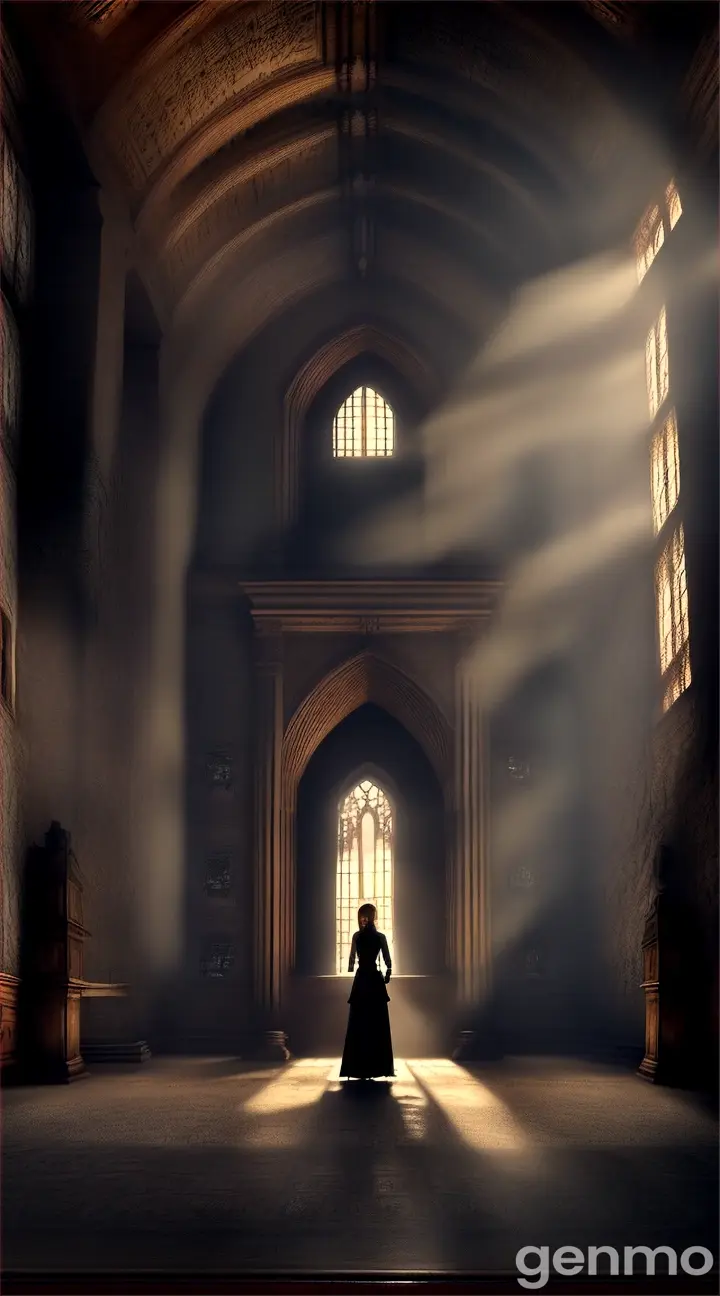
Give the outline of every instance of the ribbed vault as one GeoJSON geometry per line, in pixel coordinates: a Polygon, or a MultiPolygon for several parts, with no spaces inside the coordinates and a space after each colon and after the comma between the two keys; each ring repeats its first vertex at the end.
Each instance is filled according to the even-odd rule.
{"type": "Polygon", "coordinates": [[[349,715],[363,704],[371,702],[383,708],[403,725],[416,738],[428,757],[443,787],[447,787],[450,769],[451,743],[449,724],[436,704],[407,674],[375,653],[365,652],[353,657],[331,672],[310,692],[288,723],[283,740],[283,776],[287,792],[293,804],[300,779],[313,753],[328,734],[349,715]]]}
{"type": "MultiPolygon", "coordinates": [[[[259,275],[265,320],[284,313],[287,298],[273,286],[277,256],[295,258],[298,279],[309,285],[305,253],[309,234],[335,233],[342,246],[332,274],[352,297],[362,288],[367,298],[389,279],[425,287],[447,311],[471,327],[480,345],[487,331],[486,298],[496,301],[525,279],[582,255],[587,245],[627,236],[653,185],[648,173],[666,164],[637,125],[637,96],[655,90],[661,114],[664,85],[642,85],[642,66],[632,67],[639,41],[650,41],[661,5],[640,6],[594,0],[558,5],[452,3],[320,3],[313,0],[239,0],[235,3],[125,3],[97,0],[85,5],[17,4],[18,17],[54,68],[76,118],[83,122],[90,159],[100,181],[120,190],[137,238],[138,265],[147,269],[164,316],[185,329],[189,318],[205,346],[208,326],[226,307],[228,294],[253,297],[259,275]],[[608,71],[610,47],[628,64],[625,81],[608,71]],[[609,202],[608,187],[621,172],[624,180],[609,202]]],[[[325,265],[316,283],[327,282],[330,268],[325,265]]]]}

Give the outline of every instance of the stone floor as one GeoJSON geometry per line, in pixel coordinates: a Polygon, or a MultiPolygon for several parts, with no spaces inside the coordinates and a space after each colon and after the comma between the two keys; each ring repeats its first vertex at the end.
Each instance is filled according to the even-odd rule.
{"type": "Polygon", "coordinates": [[[304,1059],[283,1070],[253,1068],[231,1059],[158,1059],[139,1069],[97,1068],[90,1079],[69,1087],[9,1090],[3,1094],[3,1268],[9,1272],[166,1270],[204,1272],[459,1272],[514,1273],[514,1255],[524,1245],[705,1246],[717,1253],[717,1135],[712,1117],[695,1100],[606,1067],[567,1060],[513,1060],[466,1070],[446,1060],[401,1061],[394,1085],[348,1086],[337,1082],[338,1059],[304,1059]]]}

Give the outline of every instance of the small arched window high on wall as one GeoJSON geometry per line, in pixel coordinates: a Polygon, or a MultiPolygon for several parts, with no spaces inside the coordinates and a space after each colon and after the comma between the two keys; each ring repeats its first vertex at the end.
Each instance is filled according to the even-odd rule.
{"type": "Polygon", "coordinates": [[[393,409],[378,392],[368,386],[360,386],[345,400],[335,415],[333,426],[333,457],[338,458],[357,458],[390,457],[395,453],[395,415],[393,409]]]}
{"type": "Polygon", "coordinates": [[[336,974],[346,974],[352,936],[357,929],[357,910],[363,903],[372,903],[376,908],[378,929],[386,935],[395,962],[393,950],[393,817],[391,805],[384,791],[370,779],[363,779],[340,802],[338,821],[336,912],[336,974]]]}

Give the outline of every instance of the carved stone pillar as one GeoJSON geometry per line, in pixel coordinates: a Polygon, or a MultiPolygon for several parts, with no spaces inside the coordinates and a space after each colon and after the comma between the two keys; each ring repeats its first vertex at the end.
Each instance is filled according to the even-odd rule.
{"type": "Polygon", "coordinates": [[[288,965],[288,908],[286,853],[283,828],[281,765],[283,718],[282,641],[280,635],[271,631],[258,634],[256,642],[256,684],[255,821],[255,886],[254,921],[255,940],[254,977],[255,1004],[260,1022],[267,1033],[265,1041],[269,1053],[281,1059],[286,1052],[279,1028],[279,1016],[284,975],[288,965]]]}
{"type": "Polygon", "coordinates": [[[456,973],[459,1004],[464,1007],[478,1004],[489,988],[491,956],[490,949],[488,852],[487,847],[487,792],[488,760],[484,720],[472,674],[462,660],[457,666],[456,689],[456,735],[454,803],[455,807],[455,834],[453,864],[451,872],[449,949],[451,965],[456,973]]]}

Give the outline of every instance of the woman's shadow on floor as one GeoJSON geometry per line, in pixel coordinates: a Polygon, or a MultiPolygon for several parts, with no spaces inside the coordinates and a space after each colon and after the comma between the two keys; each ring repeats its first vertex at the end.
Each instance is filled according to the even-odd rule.
{"type": "Polygon", "coordinates": [[[346,1102],[373,1103],[387,1099],[392,1096],[392,1088],[393,1080],[342,1080],[337,1091],[339,1097],[346,1102]]]}

